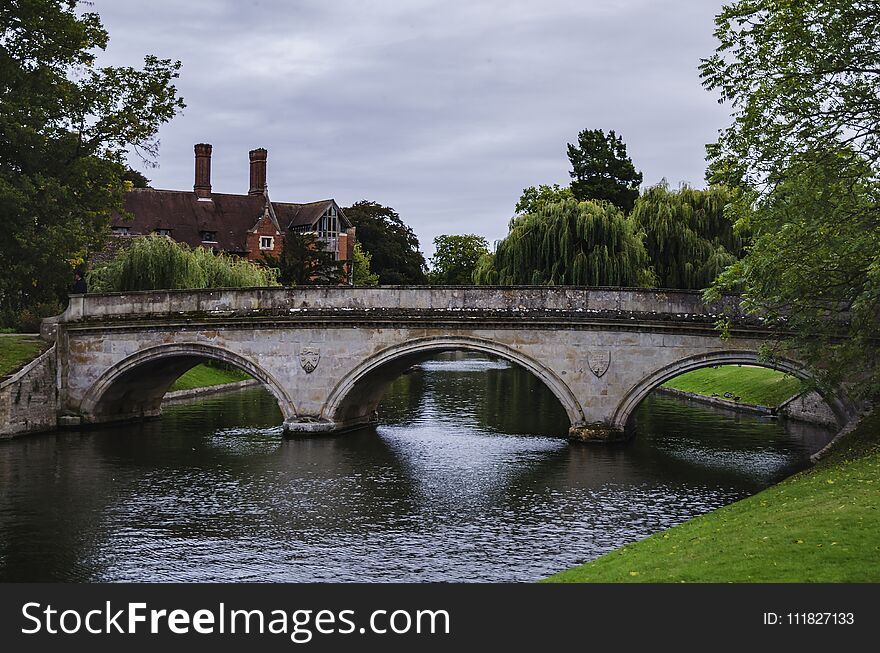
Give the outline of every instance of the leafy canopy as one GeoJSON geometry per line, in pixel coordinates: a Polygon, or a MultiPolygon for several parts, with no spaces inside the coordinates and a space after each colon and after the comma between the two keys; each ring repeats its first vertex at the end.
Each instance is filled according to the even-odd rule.
{"type": "Polygon", "coordinates": [[[121,250],[108,264],[91,270],[86,276],[89,292],[117,292],[164,289],[191,289],[229,287],[255,287],[277,285],[274,270],[248,261],[202,247],[191,249],[188,245],[176,242],[169,237],[153,234],[132,239],[129,246],[121,250]]]}
{"type": "Polygon", "coordinates": [[[474,283],[473,278],[474,271],[479,260],[489,254],[488,244],[485,238],[477,235],[469,234],[467,235],[441,235],[434,238],[435,253],[431,260],[431,271],[429,275],[429,280],[432,284],[445,285],[469,285],[474,283]]]}
{"type": "Polygon", "coordinates": [[[9,0],[0,4],[0,216],[4,225],[0,233],[0,308],[7,314],[62,297],[72,278],[72,268],[83,263],[89,252],[100,248],[109,234],[109,215],[122,209],[126,155],[133,151],[148,159],[157,156],[156,130],[184,106],[173,83],[181,64],[147,55],[142,67],[97,67],[94,53],[107,47],[108,37],[96,13],[78,11],[77,0],[9,0]]]}
{"type": "Polygon", "coordinates": [[[770,324],[783,327],[788,335],[780,337],[773,348],[797,354],[813,366],[823,384],[830,386],[845,380],[858,393],[875,396],[880,390],[880,190],[877,182],[880,177],[880,48],[880,6],[877,2],[830,0],[742,0],[726,5],[716,19],[718,50],[702,64],[703,83],[733,107],[733,122],[709,149],[711,179],[728,183],[736,193],[730,209],[740,229],[749,229],[754,238],[745,258],[727,270],[709,292],[710,298],[727,289],[742,290],[750,310],[766,315],[770,324]]]}
{"type": "Polygon", "coordinates": [[[645,235],[645,244],[660,287],[682,289],[706,289],[723,270],[743,255],[744,246],[743,237],[734,231],[733,223],[726,213],[731,194],[725,186],[712,186],[704,191],[683,185],[678,190],[670,190],[665,181],[646,190],[637,200],[630,218],[645,235]]]}
{"type": "Polygon", "coordinates": [[[606,202],[580,202],[570,199],[542,207],[538,212],[513,218],[508,236],[497,244],[495,256],[484,256],[477,265],[474,277],[475,283],[490,285],[521,285],[653,286],[654,277],[640,231],[618,208],[606,202]]]}
{"type": "Polygon", "coordinates": [[[579,133],[577,144],[568,143],[568,154],[572,167],[570,174],[572,178],[571,190],[577,200],[606,200],[626,212],[630,212],[639,193],[638,188],[642,181],[642,173],[638,172],[628,155],[623,140],[612,130],[606,135],[603,130],[584,130],[579,133]]]}
{"type": "Polygon", "coordinates": [[[546,205],[568,199],[575,199],[570,187],[560,187],[559,184],[547,185],[543,184],[536,187],[532,186],[524,189],[520,198],[515,207],[515,212],[518,216],[537,212],[546,205]]]}
{"type": "Polygon", "coordinates": [[[364,250],[360,242],[355,242],[353,253],[353,259],[352,264],[353,268],[352,277],[352,282],[354,286],[374,285],[378,285],[378,275],[371,272],[371,262],[372,256],[364,250]]]}
{"type": "Polygon", "coordinates": [[[419,241],[410,227],[406,225],[395,210],[372,201],[363,200],[343,209],[346,216],[357,230],[357,237],[364,250],[371,255],[371,269],[379,278],[380,283],[390,285],[423,284],[426,280],[425,274],[427,268],[423,254],[419,250],[419,241]]]}

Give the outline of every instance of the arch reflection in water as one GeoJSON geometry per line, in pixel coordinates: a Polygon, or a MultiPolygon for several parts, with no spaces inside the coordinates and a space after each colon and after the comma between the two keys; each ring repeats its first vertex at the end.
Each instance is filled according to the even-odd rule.
{"type": "Polygon", "coordinates": [[[765,419],[721,412],[659,396],[649,397],[638,410],[639,434],[626,445],[611,447],[572,446],[563,440],[568,418],[554,397],[532,374],[498,361],[462,357],[423,363],[393,383],[381,406],[381,426],[336,436],[281,440],[277,402],[264,390],[252,389],[167,408],[161,421],[118,428],[39,436],[0,444],[0,576],[3,580],[500,581],[534,580],[758,490],[806,464],[807,456],[827,440],[827,432],[806,428],[799,431],[765,419]]]}

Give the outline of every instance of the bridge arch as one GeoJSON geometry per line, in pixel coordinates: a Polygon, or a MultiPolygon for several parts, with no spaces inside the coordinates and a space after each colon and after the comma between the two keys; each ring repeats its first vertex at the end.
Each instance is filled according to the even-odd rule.
{"type": "Polygon", "coordinates": [[[282,385],[269,373],[249,359],[221,347],[199,343],[175,343],[155,346],[141,350],[123,359],[106,370],[89,389],[80,403],[80,413],[85,421],[94,423],[126,420],[159,415],[162,399],[168,389],[179,376],[205,359],[214,360],[234,365],[258,380],[275,398],[285,421],[296,417],[294,404],[282,385]]]}
{"type": "MultiPolygon", "coordinates": [[[[617,429],[624,429],[633,411],[649,393],[667,381],[680,375],[694,370],[715,365],[743,364],[767,367],[781,371],[803,380],[811,378],[808,369],[802,364],[790,359],[780,358],[771,362],[761,361],[757,352],[745,350],[721,350],[684,358],[655,370],[627,391],[618,406],[612,418],[612,425],[617,429]]],[[[843,426],[854,413],[854,405],[842,391],[834,393],[820,392],[822,397],[831,409],[840,426],[843,426]]]]}
{"type": "Polygon", "coordinates": [[[506,345],[487,340],[469,337],[442,336],[416,339],[384,349],[364,360],[333,388],[322,410],[322,417],[332,423],[335,428],[351,428],[372,422],[377,407],[389,385],[408,368],[437,354],[448,351],[466,351],[483,353],[507,360],[530,371],[544,383],[558,399],[566,412],[573,427],[585,423],[582,408],[572,391],[557,374],[531,357],[506,345]]]}

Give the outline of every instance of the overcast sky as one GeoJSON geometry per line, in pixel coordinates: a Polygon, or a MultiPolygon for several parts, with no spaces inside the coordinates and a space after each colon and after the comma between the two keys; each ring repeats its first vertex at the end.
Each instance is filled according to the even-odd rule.
{"type": "Polygon", "coordinates": [[[188,107],[160,132],[161,146],[157,169],[142,169],[156,188],[187,189],[193,186],[193,143],[213,143],[212,182],[215,192],[245,193],[248,189],[248,150],[267,147],[269,195],[276,201],[304,202],[333,197],[342,207],[365,198],[393,207],[416,232],[427,256],[437,234],[476,233],[492,242],[505,236],[516,201],[525,186],[570,182],[566,146],[582,129],[616,129],[647,186],[665,179],[703,187],[705,146],[729,120],[729,112],[699,83],[698,64],[714,50],[713,17],[723,3],[709,0],[400,0],[92,0],[111,37],[100,64],[138,65],[145,53],[183,61],[178,87],[188,107]]]}

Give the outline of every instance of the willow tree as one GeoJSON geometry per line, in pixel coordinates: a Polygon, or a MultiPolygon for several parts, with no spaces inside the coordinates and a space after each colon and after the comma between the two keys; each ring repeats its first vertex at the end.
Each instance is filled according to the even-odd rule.
{"type": "Polygon", "coordinates": [[[734,231],[732,220],[724,213],[730,198],[730,192],[723,186],[713,186],[705,190],[693,189],[684,184],[678,190],[670,190],[665,181],[644,192],[636,202],[630,217],[646,235],[645,245],[653,265],[659,286],[668,288],[701,289],[708,287],[723,270],[743,255],[744,236],[734,231]]]}
{"type": "Polygon", "coordinates": [[[508,236],[497,244],[494,257],[484,257],[478,264],[474,274],[475,283],[483,284],[517,285],[653,286],[654,278],[640,232],[633,221],[627,219],[619,209],[607,202],[579,202],[572,199],[544,206],[534,213],[512,219],[508,236]]]}
{"type": "Polygon", "coordinates": [[[122,250],[106,265],[94,269],[87,274],[89,292],[118,292],[165,289],[191,289],[225,287],[255,287],[277,285],[276,270],[225,254],[217,253],[202,247],[193,249],[166,236],[149,235],[132,239],[131,245],[122,250]]]}

